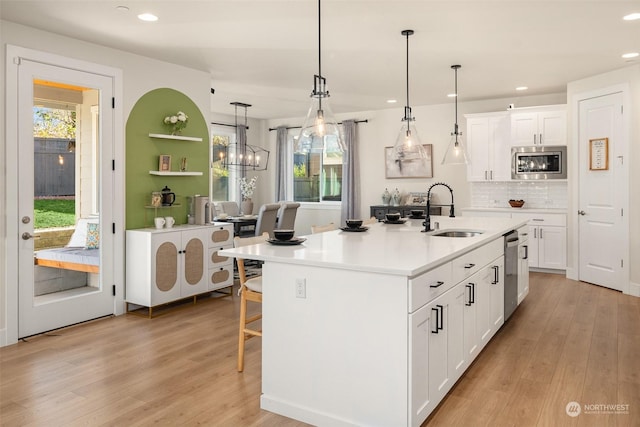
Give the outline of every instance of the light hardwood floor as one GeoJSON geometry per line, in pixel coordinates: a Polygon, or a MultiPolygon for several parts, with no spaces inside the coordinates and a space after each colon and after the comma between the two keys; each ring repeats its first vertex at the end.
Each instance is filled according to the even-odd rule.
{"type": "MultiPolygon", "coordinates": [[[[303,424],[259,409],[261,359],[260,354],[261,342],[258,338],[247,341],[245,372],[236,373],[238,297],[200,300],[197,305],[174,311],[151,320],[131,315],[103,319],[38,336],[0,350],[0,424],[4,426],[193,425],[233,426],[299,426],[303,424]]],[[[567,425],[590,426],[640,426],[640,299],[603,288],[569,280],[557,275],[532,273],[530,294],[426,422],[425,426],[546,426],[567,425]],[[585,404],[629,404],[629,414],[582,414],[574,418],[566,415],[565,408],[570,400],[585,404]]]]}

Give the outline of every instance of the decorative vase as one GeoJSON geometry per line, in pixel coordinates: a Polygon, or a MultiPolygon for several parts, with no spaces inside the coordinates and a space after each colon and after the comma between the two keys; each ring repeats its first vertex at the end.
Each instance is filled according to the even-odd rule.
{"type": "Polygon", "coordinates": [[[391,196],[391,201],[393,206],[399,206],[400,202],[400,193],[397,187],[391,196]]]}
{"type": "Polygon", "coordinates": [[[383,205],[388,206],[390,202],[391,198],[391,194],[389,192],[387,188],[385,188],[385,190],[383,194],[382,195],[382,201],[383,205]]]}
{"type": "Polygon", "coordinates": [[[253,203],[251,199],[246,199],[241,202],[241,211],[243,215],[251,215],[253,211],[253,203]]]}

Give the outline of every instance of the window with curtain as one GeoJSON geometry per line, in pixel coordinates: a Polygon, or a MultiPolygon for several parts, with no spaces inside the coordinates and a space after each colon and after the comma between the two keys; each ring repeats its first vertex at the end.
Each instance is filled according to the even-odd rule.
{"type": "MultiPolygon", "coordinates": [[[[342,195],[342,170],[343,156],[338,147],[336,138],[328,141],[326,151],[303,154],[293,153],[293,200],[300,202],[340,202],[342,195]]],[[[293,146],[293,142],[300,132],[296,129],[289,133],[290,146],[293,146]]]]}

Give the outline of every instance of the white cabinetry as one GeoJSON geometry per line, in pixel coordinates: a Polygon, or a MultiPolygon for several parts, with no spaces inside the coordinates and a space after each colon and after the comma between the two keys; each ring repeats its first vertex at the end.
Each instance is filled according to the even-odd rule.
{"type": "Polygon", "coordinates": [[[529,290],[529,243],[528,239],[529,229],[528,225],[518,228],[518,237],[519,241],[518,248],[518,297],[517,299],[519,305],[528,294],[529,290]]]}
{"type": "Polygon", "coordinates": [[[497,113],[475,114],[465,115],[467,123],[467,143],[470,162],[467,168],[467,181],[511,181],[510,164],[509,117],[507,112],[499,112],[497,113]]]}
{"type": "Polygon", "coordinates": [[[525,218],[529,221],[528,242],[528,251],[529,267],[537,268],[556,269],[566,269],[566,214],[543,214],[521,213],[513,213],[511,218],[525,218]]]}
{"type": "MultiPolygon", "coordinates": [[[[166,303],[207,292],[212,288],[210,271],[219,266],[211,264],[211,246],[210,242],[217,227],[184,225],[168,229],[156,229],[152,228],[127,230],[126,235],[126,302],[151,308],[166,303]]],[[[233,236],[232,225],[227,224],[229,234],[233,236]]],[[[226,258],[222,264],[226,266],[231,262],[226,258]]],[[[232,264],[231,266],[231,281],[227,286],[232,284],[232,264]]]]}
{"type": "Polygon", "coordinates": [[[557,105],[555,106],[527,108],[511,111],[511,145],[516,146],[539,145],[566,145],[567,141],[566,134],[567,136],[566,105],[557,105]]]}
{"type": "Polygon", "coordinates": [[[409,321],[411,327],[409,346],[410,368],[409,383],[410,393],[410,425],[419,425],[441,400],[503,323],[504,297],[503,244],[502,239],[498,239],[410,281],[409,321]]]}
{"type": "Polygon", "coordinates": [[[233,258],[220,255],[218,251],[233,247],[233,240],[234,232],[232,223],[217,223],[214,227],[209,227],[208,238],[208,257],[209,261],[208,268],[209,275],[208,286],[208,290],[211,291],[231,286],[233,285],[233,275],[234,271],[233,258]]]}

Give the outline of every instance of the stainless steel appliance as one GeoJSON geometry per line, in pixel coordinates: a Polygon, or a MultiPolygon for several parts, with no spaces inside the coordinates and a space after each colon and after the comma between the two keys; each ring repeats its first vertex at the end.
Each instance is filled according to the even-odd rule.
{"type": "Polygon", "coordinates": [[[505,278],[504,287],[504,320],[507,320],[515,310],[518,304],[518,260],[519,262],[518,250],[519,240],[517,231],[513,230],[504,235],[505,278]]]}
{"type": "Polygon", "coordinates": [[[567,146],[520,146],[511,148],[512,165],[511,174],[512,179],[527,180],[567,179],[567,146]]]}

